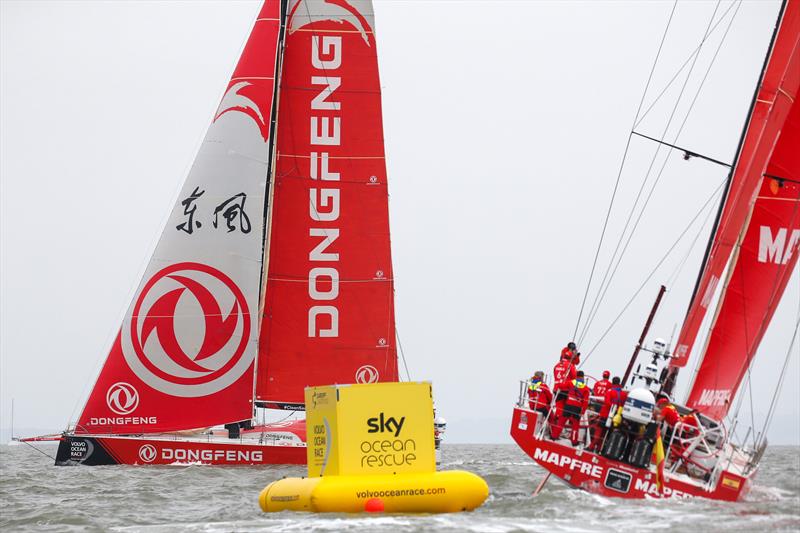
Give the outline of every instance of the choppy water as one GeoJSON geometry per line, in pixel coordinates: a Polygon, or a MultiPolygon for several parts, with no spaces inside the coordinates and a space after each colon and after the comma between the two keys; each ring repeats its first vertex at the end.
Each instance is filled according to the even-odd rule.
{"type": "MultiPolygon", "coordinates": [[[[569,532],[578,531],[641,531],[660,530],[696,532],[735,529],[739,531],[800,531],[800,447],[771,447],[766,454],[754,488],[747,501],[733,504],[700,500],[624,502],[578,492],[552,480],[535,500],[530,495],[544,472],[513,445],[447,445],[442,469],[469,469],[484,477],[492,490],[488,501],[476,512],[445,515],[361,515],[263,514],[257,504],[257,494],[269,482],[287,475],[303,475],[304,467],[231,468],[194,466],[154,467],[54,467],[48,458],[25,446],[0,446],[0,530],[99,531],[268,531],[345,530],[398,532],[431,530],[504,532],[517,531],[569,532]]],[[[43,448],[54,455],[55,447],[43,448]]]]}

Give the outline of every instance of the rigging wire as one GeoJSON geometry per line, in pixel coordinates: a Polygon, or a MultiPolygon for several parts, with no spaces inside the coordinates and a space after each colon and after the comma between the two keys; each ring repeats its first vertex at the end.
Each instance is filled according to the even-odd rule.
{"type": "MultiPolygon", "coordinates": [[[[659,94],[643,113],[634,127],[634,129],[638,127],[649,113],[678,77],[683,70],[692,60],[695,55],[699,54],[703,44],[702,41],[690,54],[684,62],[678,69],[670,80],[659,94]]],[[[738,3],[733,1],[720,18],[713,26],[708,34],[709,38],[713,34],[734,6],[737,5],[737,12],[743,0],[739,0],[738,3]]]]}
{"type": "MultiPolygon", "coordinates": [[[[672,150],[668,151],[663,164],[653,183],[620,255],[616,257],[637,207],[642,194],[646,186],[663,144],[664,139],[672,123],[700,54],[696,54],[687,74],[667,122],[661,134],[661,142],[656,148],[644,178],[627,218],[619,239],[613,253],[590,310],[589,317],[580,335],[579,344],[583,341],[604,298],[645,211],[647,206],[669,160],[669,155],[672,150]],[[613,264],[616,258],[616,265],[613,264]]],[[[673,144],[678,138],[690,114],[704,83],[713,64],[713,59],[705,75],[685,116],[681,126],[674,138],[673,144]]],[[[700,48],[708,37],[710,28],[715,16],[721,0],[718,0],[701,43],[700,48]]]]}
{"type": "MultiPolygon", "coordinates": [[[[654,154],[644,180],[640,188],[611,259],[609,263],[609,270],[616,259],[616,263],[610,275],[607,269],[590,309],[589,315],[580,336],[579,343],[583,341],[599,310],[634,235],[656,188],[667,166],[672,149],[668,151],[642,206],[636,220],[618,257],[617,252],[628,228],[632,217],[636,210],[637,205],[659,153],[661,144],[654,154]]],[[[675,142],[683,131],[727,36],[741,4],[740,0],[714,53],[677,132],[674,137],[675,142]]],[[[665,136],[677,110],[679,104],[695,66],[693,61],[667,124],[662,134],[662,141],[665,136]]],[[[710,34],[709,30],[716,14],[715,9],[698,50],[700,50],[710,34]]],[[[695,61],[700,56],[696,54],[695,61]]]]}
{"type": "Polygon", "coordinates": [[[688,248],[686,253],[668,278],[666,284],[667,286],[671,286],[676,282],[688,261],[689,258],[700,237],[703,233],[713,212],[713,210],[709,210],[704,218],[703,222],[688,248]]]}
{"type": "Polygon", "coordinates": [[[694,224],[694,223],[712,202],[715,197],[719,194],[725,183],[724,180],[708,198],[697,213],[677,238],[651,271],[640,286],[630,298],[625,305],[600,338],[589,351],[586,357],[581,362],[581,367],[590,357],[590,356],[611,330],[633,301],[643,289],[662,264],[688,231],[694,224]]]}
{"type": "Polygon", "coordinates": [[[395,323],[395,332],[398,345],[400,351],[401,357],[406,373],[408,381],[411,381],[411,378],[404,352],[400,338],[399,331],[395,323]]]}
{"type": "Polygon", "coordinates": [[[54,461],[56,461],[56,457],[53,456],[40,449],[26,441],[21,440],[17,442],[20,442],[26,445],[40,453],[48,457],[54,461]]]}
{"type": "Polygon", "coordinates": [[[586,301],[592,282],[594,273],[597,263],[614,203],[632,139],[632,135],[651,82],[676,9],[678,0],[674,1],[657,53],[652,66],[639,104],[637,108],[630,134],[629,134],[617,174],[616,180],[596,251],[580,310],[572,338],[576,337],[581,321],[586,301]]]}
{"type": "Polygon", "coordinates": [[[800,328],[800,306],[799,304],[795,328],[779,377],[778,384],[772,397],[766,418],[760,434],[759,440],[756,444],[756,449],[761,446],[762,441],[766,439],[766,433],[771,423],[782,387],[785,380],[786,372],[791,356],[800,328]]]}

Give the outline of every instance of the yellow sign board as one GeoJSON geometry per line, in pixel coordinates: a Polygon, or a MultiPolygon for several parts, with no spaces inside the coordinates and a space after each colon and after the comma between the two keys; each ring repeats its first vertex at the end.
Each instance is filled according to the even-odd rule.
{"type": "Polygon", "coordinates": [[[407,382],[325,386],[305,388],[307,430],[308,476],[381,474],[435,472],[435,455],[433,421],[433,408],[431,384],[423,382],[407,382]]]}

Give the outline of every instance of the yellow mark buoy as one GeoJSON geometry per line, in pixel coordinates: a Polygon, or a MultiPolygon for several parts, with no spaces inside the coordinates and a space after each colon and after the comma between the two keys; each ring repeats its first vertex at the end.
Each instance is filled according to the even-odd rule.
{"type": "Polygon", "coordinates": [[[260,493],[259,502],[264,512],[276,512],[286,510],[316,512],[381,512],[398,513],[407,512],[434,513],[473,510],[482,504],[488,496],[489,489],[485,481],[477,475],[463,471],[443,471],[439,472],[373,475],[345,475],[308,478],[286,478],[271,483],[260,493]]]}
{"type": "Polygon", "coordinates": [[[473,510],[485,502],[489,492],[487,483],[477,475],[464,471],[448,471],[436,472],[432,391],[430,383],[403,382],[310,387],[305,390],[308,478],[287,478],[271,483],[260,493],[259,503],[263,511],[349,512],[432,513],[473,510]]]}

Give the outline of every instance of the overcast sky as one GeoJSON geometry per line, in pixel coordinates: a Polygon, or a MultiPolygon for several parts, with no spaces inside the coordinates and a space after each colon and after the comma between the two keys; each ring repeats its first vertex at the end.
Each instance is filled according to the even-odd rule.
{"type": "MultiPolygon", "coordinates": [[[[622,153],[673,2],[376,2],[375,6],[388,170],[398,329],[413,380],[433,380],[436,403],[454,441],[509,442],[508,425],[519,382],[538,368],[550,372],[564,343],[571,340],[622,153]]],[[[16,401],[16,426],[58,431],[76,417],[102,363],[136,285],[229,78],[258,9],[255,2],[1,2],[0,206],[2,210],[0,281],[0,427],[8,427],[11,397],[16,401]]],[[[732,160],[780,4],[777,0],[743,2],[676,144],[724,161],[732,160]]],[[[648,274],[725,178],[727,169],[696,159],[687,162],[672,153],[623,260],[581,348],[587,354],[648,274]]],[[[710,227],[701,224],[716,204],[710,204],[584,365],[589,374],[622,373],[661,282],[670,289],[649,337],[670,337],[683,318],[710,227]]],[[[673,140],[735,8],[728,2],[679,2],[644,107],[648,106],[698,45],[713,13],[726,17],[704,45],[666,138],[673,140]]],[[[752,376],[756,419],[759,429],[788,349],[800,302],[800,282],[796,271],[762,345],[752,376]]],[[[598,269],[603,274],[655,149],[652,142],[633,140],[598,269]]],[[[797,344],[770,436],[775,443],[800,443],[799,369],[797,344]]],[[[661,136],[686,75],[685,69],[636,129],[654,137],[661,136]]],[[[679,399],[690,372],[680,378],[679,399]]]]}

